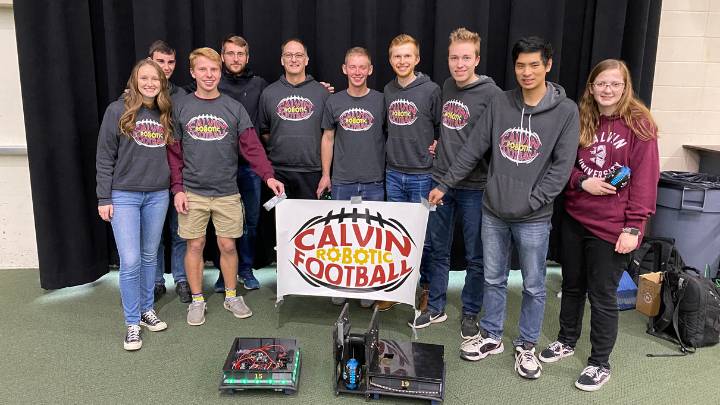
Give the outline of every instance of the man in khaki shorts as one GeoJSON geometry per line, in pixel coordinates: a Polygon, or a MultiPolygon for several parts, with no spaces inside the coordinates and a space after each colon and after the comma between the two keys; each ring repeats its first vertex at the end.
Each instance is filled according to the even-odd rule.
{"type": "Polygon", "coordinates": [[[284,184],[274,179],[274,173],[256,134],[253,124],[242,104],[218,91],[222,62],[219,54],[211,48],[198,48],[190,54],[190,71],[197,84],[197,90],[175,102],[173,114],[174,118],[174,136],[177,141],[168,151],[168,159],[171,171],[171,189],[174,195],[174,204],[179,214],[179,236],[187,240],[187,252],[185,258],[185,265],[192,296],[192,300],[188,308],[187,322],[191,325],[202,325],[205,321],[206,306],[202,291],[203,269],[204,264],[202,254],[205,244],[205,232],[208,221],[212,219],[216,231],[218,247],[220,251],[220,265],[225,281],[225,294],[224,307],[239,318],[248,318],[253,312],[246,306],[242,298],[236,295],[236,287],[238,260],[235,240],[243,234],[243,208],[236,180],[239,154],[247,160],[254,171],[276,195],[284,193],[284,184]]]}

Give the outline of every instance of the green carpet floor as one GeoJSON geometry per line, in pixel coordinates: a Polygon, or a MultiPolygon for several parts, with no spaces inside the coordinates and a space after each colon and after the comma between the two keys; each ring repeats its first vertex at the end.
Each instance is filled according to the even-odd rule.
{"type": "MultiPolygon", "coordinates": [[[[169,324],[168,330],[158,333],[143,331],[143,349],[131,353],[123,350],[124,326],[117,285],[117,272],[112,272],[93,284],[49,292],[40,289],[37,270],[0,270],[0,306],[2,310],[0,358],[0,403],[25,403],[98,404],[121,403],[291,403],[295,404],[366,403],[362,396],[335,396],[332,385],[331,327],[340,310],[324,298],[289,297],[281,307],[274,308],[275,270],[269,268],[256,272],[263,288],[242,294],[255,313],[250,319],[239,320],[223,309],[221,294],[209,295],[207,323],[199,328],[185,324],[186,306],[178,301],[172,287],[156,306],[159,316],[169,324]],[[247,391],[230,395],[218,393],[221,367],[235,336],[294,337],[300,341],[303,359],[298,395],[287,396],[271,391],[247,391]]],[[[574,356],[545,367],[541,379],[534,381],[523,380],[513,370],[514,359],[508,343],[517,333],[521,289],[520,272],[511,272],[505,338],[506,352],[478,362],[465,362],[458,357],[459,335],[460,292],[465,272],[452,272],[447,310],[449,321],[418,331],[419,341],[444,345],[447,367],[446,404],[496,403],[567,404],[592,403],[642,403],[717,404],[720,393],[720,346],[702,349],[693,355],[673,358],[646,358],[645,353],[673,352],[674,346],[645,334],[645,318],[635,311],[621,312],[618,341],[610,363],[614,366],[611,379],[601,391],[587,394],[572,386],[589,353],[588,333],[584,333],[574,356]]],[[[559,300],[555,295],[560,285],[560,269],[551,268],[547,278],[548,296],[541,340],[543,347],[557,336],[559,300]]],[[[411,340],[412,333],[406,322],[413,310],[405,305],[381,314],[380,338],[411,340]]],[[[360,332],[368,327],[370,311],[351,303],[352,330],[360,332]]],[[[208,270],[205,278],[206,292],[210,291],[217,272],[208,270]]],[[[376,403],[422,403],[387,397],[376,403]]]]}

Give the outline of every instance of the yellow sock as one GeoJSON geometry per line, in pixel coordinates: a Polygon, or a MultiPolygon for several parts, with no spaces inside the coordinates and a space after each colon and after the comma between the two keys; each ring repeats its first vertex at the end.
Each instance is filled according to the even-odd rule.
{"type": "Polygon", "coordinates": [[[225,300],[232,300],[236,298],[236,289],[227,289],[226,287],[225,292],[225,300]]]}

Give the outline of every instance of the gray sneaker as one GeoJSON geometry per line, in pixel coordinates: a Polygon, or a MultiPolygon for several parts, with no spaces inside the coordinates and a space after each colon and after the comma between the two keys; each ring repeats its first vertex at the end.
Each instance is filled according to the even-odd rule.
{"type": "Polygon", "coordinates": [[[187,312],[187,322],[189,325],[196,326],[202,325],[205,321],[206,305],[206,301],[194,301],[189,304],[187,312]]]}
{"type": "Polygon", "coordinates": [[[236,299],[224,301],[224,308],[233,313],[234,316],[241,319],[246,318],[252,316],[252,312],[248,306],[244,302],[243,297],[236,297],[236,299]]]}

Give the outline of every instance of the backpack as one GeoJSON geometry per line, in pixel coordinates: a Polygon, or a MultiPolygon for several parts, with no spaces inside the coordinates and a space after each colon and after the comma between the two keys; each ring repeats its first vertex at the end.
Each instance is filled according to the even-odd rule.
{"type": "Polygon", "coordinates": [[[679,345],[680,354],[648,354],[649,357],[661,357],[694,353],[696,348],[717,344],[720,340],[720,292],[711,280],[704,278],[695,268],[684,266],[680,268],[674,267],[675,263],[667,270],[663,278],[661,310],[659,315],[650,319],[647,332],[652,335],[671,341],[679,345]]]}
{"type": "Polygon", "coordinates": [[[657,237],[644,237],[641,246],[632,252],[630,263],[627,270],[634,282],[638,286],[639,276],[643,274],[655,272],[665,272],[669,270],[669,265],[673,268],[679,269],[683,267],[684,263],[679,253],[674,245],[675,241],[673,238],[657,237]]]}

